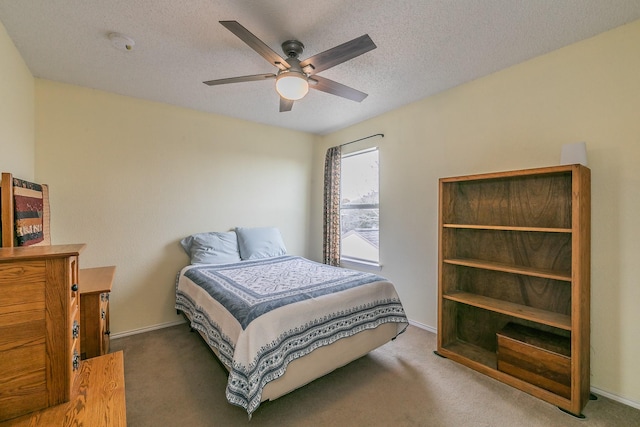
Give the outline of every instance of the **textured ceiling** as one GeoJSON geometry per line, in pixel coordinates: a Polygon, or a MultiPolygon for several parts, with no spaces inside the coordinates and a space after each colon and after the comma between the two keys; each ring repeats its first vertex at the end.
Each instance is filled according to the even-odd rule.
{"type": "Polygon", "coordinates": [[[130,96],[317,134],[329,133],[461,84],[589,37],[640,18],[640,0],[323,0],[314,2],[233,0],[0,0],[0,19],[34,76],[130,96]],[[313,90],[289,112],[279,113],[279,100],[272,80],[208,87],[202,81],[229,77],[276,72],[275,68],[220,24],[219,20],[237,20],[281,56],[280,44],[289,38],[304,42],[303,59],[368,33],[378,48],[318,74],[370,94],[360,103],[313,90]],[[134,50],[127,52],[114,48],[107,37],[110,32],[124,33],[135,41],[134,50]]]}

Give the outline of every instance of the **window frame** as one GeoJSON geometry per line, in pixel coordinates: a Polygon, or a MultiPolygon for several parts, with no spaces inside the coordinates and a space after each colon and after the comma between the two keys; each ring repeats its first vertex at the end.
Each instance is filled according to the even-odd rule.
{"type": "MultiPolygon", "coordinates": [[[[378,165],[377,176],[377,184],[375,189],[378,193],[378,204],[366,203],[358,204],[347,207],[343,207],[342,198],[342,194],[340,200],[340,219],[342,223],[343,209],[347,210],[354,209],[377,209],[378,213],[378,237],[379,239],[380,227],[380,170],[379,166],[380,156],[380,152],[379,147],[375,146],[347,153],[341,155],[341,162],[346,158],[362,155],[371,152],[376,152],[378,165]]],[[[378,243],[377,252],[377,260],[368,259],[351,256],[345,256],[342,251],[343,241],[342,230],[341,228],[340,244],[341,248],[340,253],[340,265],[347,267],[351,266],[358,267],[366,267],[380,270],[382,266],[380,262],[380,246],[378,243]]],[[[341,168],[343,168],[344,164],[341,164],[341,168]]],[[[341,192],[342,190],[342,181],[341,183],[341,192]]]]}

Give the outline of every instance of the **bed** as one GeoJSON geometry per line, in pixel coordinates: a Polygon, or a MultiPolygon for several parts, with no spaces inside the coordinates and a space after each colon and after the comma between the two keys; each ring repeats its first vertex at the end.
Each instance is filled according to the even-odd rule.
{"type": "Polygon", "coordinates": [[[176,309],[184,314],[193,329],[198,331],[229,373],[225,396],[230,403],[244,408],[250,417],[262,402],[275,399],[360,357],[397,337],[409,324],[394,285],[384,278],[374,274],[320,264],[304,258],[287,254],[278,230],[271,227],[258,228],[239,228],[232,232],[202,233],[190,236],[181,242],[193,262],[179,272],[176,282],[176,309]]]}

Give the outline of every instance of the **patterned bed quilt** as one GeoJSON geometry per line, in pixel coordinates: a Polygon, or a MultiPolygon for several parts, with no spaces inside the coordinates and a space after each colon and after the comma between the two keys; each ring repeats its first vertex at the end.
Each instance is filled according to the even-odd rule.
{"type": "Polygon", "coordinates": [[[191,320],[191,327],[203,333],[211,347],[217,351],[221,361],[229,371],[226,395],[228,402],[245,408],[250,416],[260,406],[262,391],[266,384],[282,376],[290,362],[309,353],[315,349],[389,322],[398,323],[398,334],[404,331],[408,323],[402,304],[392,283],[377,275],[318,263],[297,256],[283,256],[230,264],[212,265],[191,265],[182,269],[178,276],[176,286],[176,308],[186,313],[191,320]]]}

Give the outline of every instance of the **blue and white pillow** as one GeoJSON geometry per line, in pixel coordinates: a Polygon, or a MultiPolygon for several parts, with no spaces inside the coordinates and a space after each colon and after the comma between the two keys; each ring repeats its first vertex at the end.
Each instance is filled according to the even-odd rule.
{"type": "Polygon", "coordinates": [[[183,239],[180,242],[185,251],[189,256],[192,264],[221,264],[239,262],[241,261],[237,236],[233,230],[228,232],[211,232],[194,234],[183,239]]]}
{"type": "Polygon", "coordinates": [[[278,228],[272,227],[259,227],[251,228],[237,227],[236,231],[241,260],[251,260],[286,255],[287,253],[281,234],[278,228]]]}

